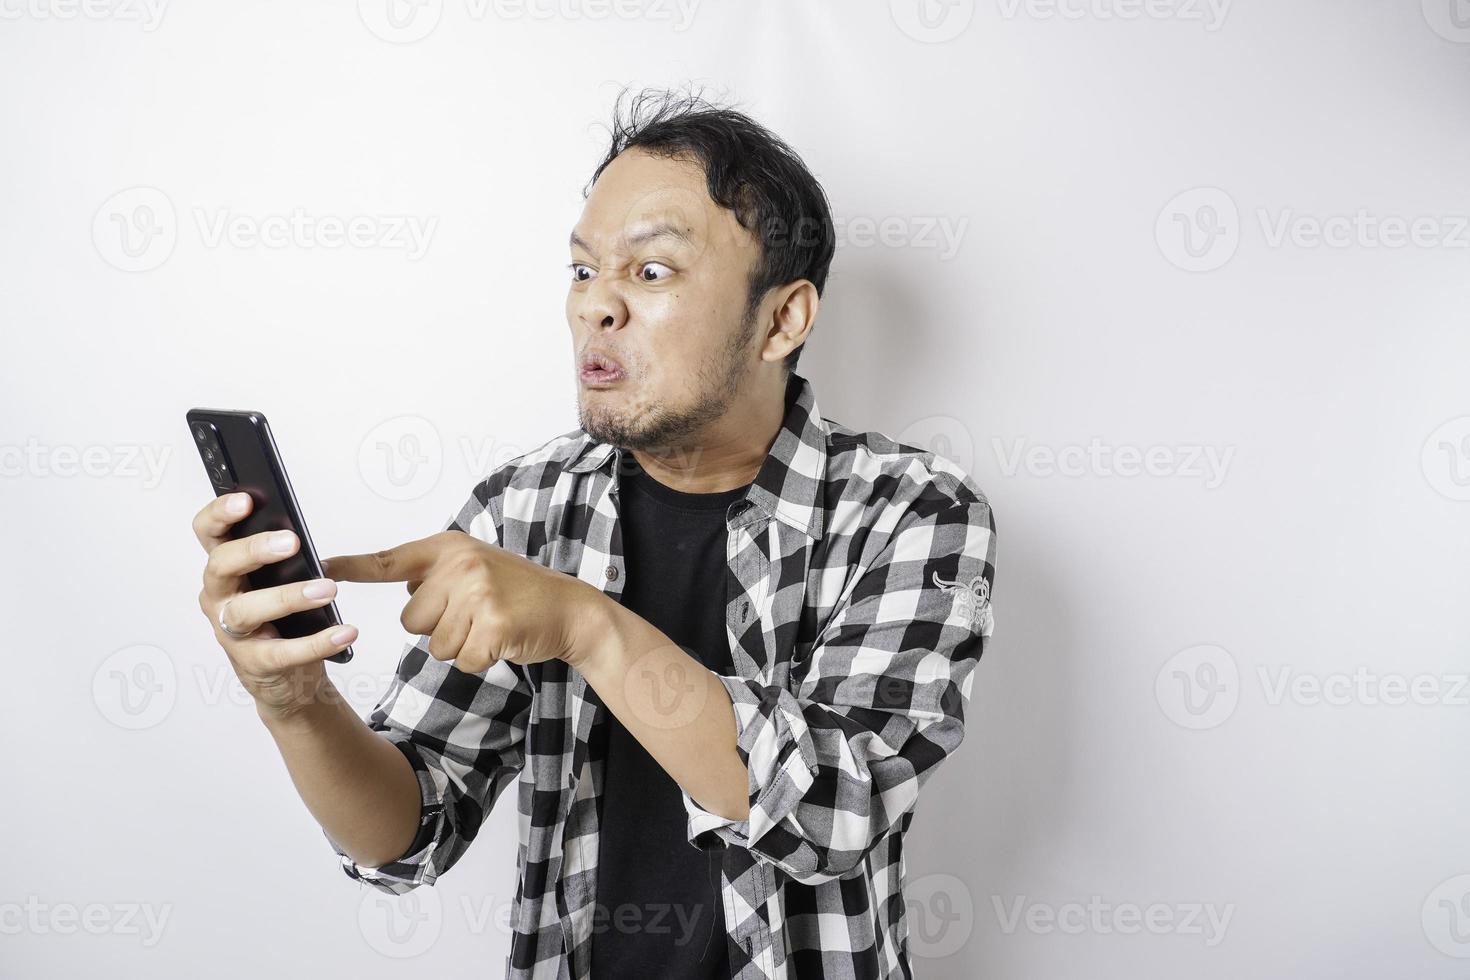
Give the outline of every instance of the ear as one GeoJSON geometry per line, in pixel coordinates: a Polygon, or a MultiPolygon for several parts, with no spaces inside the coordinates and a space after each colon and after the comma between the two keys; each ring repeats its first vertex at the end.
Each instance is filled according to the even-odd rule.
{"type": "Polygon", "coordinates": [[[761,353],[762,359],[769,362],[781,362],[792,351],[805,342],[812,328],[819,309],[820,300],[815,287],[810,281],[803,279],[772,290],[767,302],[772,307],[765,320],[765,340],[761,353]]]}

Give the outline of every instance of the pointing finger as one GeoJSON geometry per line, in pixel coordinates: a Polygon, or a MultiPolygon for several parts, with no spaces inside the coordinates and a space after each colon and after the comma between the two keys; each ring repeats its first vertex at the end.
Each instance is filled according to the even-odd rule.
{"type": "Polygon", "coordinates": [[[409,542],[396,547],[374,553],[331,557],[323,561],[323,572],[333,580],[356,582],[408,582],[424,579],[441,546],[430,537],[409,542]]]}

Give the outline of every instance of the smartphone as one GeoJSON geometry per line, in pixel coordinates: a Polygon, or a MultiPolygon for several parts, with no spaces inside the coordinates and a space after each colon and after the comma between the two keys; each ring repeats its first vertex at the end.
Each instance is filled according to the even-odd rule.
{"type": "MultiPolygon", "coordinates": [[[[229,536],[233,540],[261,532],[286,529],[295,532],[301,545],[291,557],[264,565],[246,576],[252,591],[322,577],[322,568],[267,420],[261,412],[194,408],[185,413],[192,437],[217,496],[240,491],[249,493],[253,502],[252,512],[232,526],[229,536]]],[[[299,638],[342,623],[334,600],[322,607],[291,613],[273,622],[282,638],[299,638]]],[[[346,664],[353,656],[351,646],[324,659],[346,664]]]]}

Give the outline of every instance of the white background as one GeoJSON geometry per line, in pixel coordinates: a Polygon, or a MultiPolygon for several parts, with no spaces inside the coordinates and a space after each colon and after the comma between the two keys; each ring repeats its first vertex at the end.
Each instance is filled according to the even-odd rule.
{"type": "MultiPolygon", "coordinates": [[[[927,444],[967,465],[993,502],[999,541],[995,638],[976,674],[966,742],[927,787],[908,844],[916,971],[924,978],[1451,978],[1470,972],[1470,859],[1465,544],[1470,527],[1470,192],[1470,7],[1461,0],[1241,0],[1222,9],[1191,0],[898,0],[878,3],[624,0],[618,6],[423,0],[390,16],[381,2],[133,3],[0,0],[0,495],[0,585],[8,643],[0,770],[0,976],[9,977],[501,976],[514,880],[513,792],[459,867],[401,908],[343,877],[196,609],[202,553],[187,524],[210,491],[182,418],[192,405],[257,408],[270,416],[322,552],[373,550],[438,530],[489,468],[577,424],[564,303],[566,242],[621,86],[695,83],[747,109],[795,145],[827,189],[845,235],[803,365],[826,417],[927,444]],[[246,234],[298,211],[324,231],[268,246],[246,234]],[[368,241],[329,247],[330,222],[357,218],[368,241]],[[430,229],[424,250],[401,247],[396,218],[430,229]]],[[[401,654],[400,588],[349,586],[339,604],[363,632],[353,664],[332,670],[366,712],[401,654]]]]}

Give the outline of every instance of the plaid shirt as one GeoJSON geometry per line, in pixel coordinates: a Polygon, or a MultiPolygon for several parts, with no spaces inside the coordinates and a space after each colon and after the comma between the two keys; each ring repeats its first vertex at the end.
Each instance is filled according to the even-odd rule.
{"type": "MultiPolygon", "coordinates": [[[[691,845],[721,851],[721,887],[732,972],[738,980],[911,977],[902,846],[923,782],[960,743],[973,672],[993,625],[989,602],[995,543],[992,513],[981,489],[951,461],[872,433],[858,433],[821,417],[809,381],[791,374],[783,426],[747,494],[728,509],[727,633],[736,673],[720,677],[735,707],[738,753],[749,769],[749,815],[740,822],[718,816],[682,793],[691,845]]],[[[588,976],[594,921],[602,764],[590,735],[606,714],[580,674],[559,660],[523,667],[502,662],[473,675],[428,656],[426,636],[407,646],[393,681],[367,722],[402,751],[417,774],[423,798],[421,829],[403,859],[376,868],[358,865],[328,836],[348,876],[399,895],[436,879],[457,863],[501,792],[518,779],[519,839],[508,978],[571,980],[588,976]]],[[[497,468],[446,525],[592,583],[617,600],[626,579],[616,503],[621,450],[577,429],[497,468]]]]}

